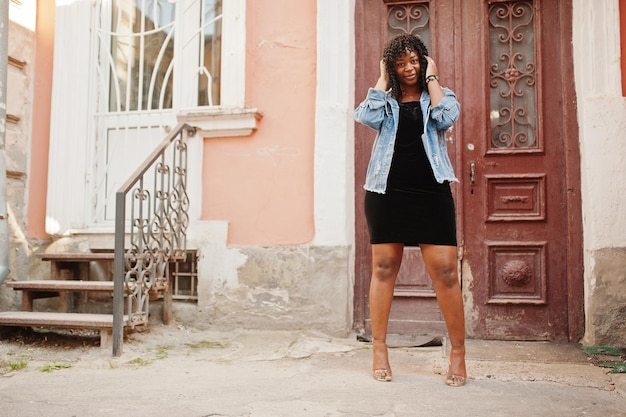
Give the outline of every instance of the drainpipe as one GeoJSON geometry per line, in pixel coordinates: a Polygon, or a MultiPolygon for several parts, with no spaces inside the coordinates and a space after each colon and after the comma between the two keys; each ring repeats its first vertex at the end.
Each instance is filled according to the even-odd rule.
{"type": "Polygon", "coordinates": [[[8,61],[8,48],[9,0],[0,0],[0,285],[9,274],[9,251],[7,217],[7,187],[6,174],[5,151],[5,145],[7,118],[7,83],[8,61]]]}

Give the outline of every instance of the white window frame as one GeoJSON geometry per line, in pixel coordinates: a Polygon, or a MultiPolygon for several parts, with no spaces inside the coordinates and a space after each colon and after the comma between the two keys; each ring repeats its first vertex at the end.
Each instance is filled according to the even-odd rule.
{"type": "MultiPolygon", "coordinates": [[[[177,112],[177,121],[186,122],[199,128],[199,136],[206,137],[242,136],[252,134],[261,115],[256,108],[245,108],[245,88],[246,14],[246,0],[224,0],[222,4],[223,17],[222,21],[221,82],[221,90],[220,105],[211,107],[188,107],[180,106],[177,112]]],[[[189,102],[190,92],[180,92],[181,101],[189,102]]],[[[179,76],[193,78],[194,74],[185,73],[178,70],[179,76]]],[[[196,65],[181,65],[185,68],[193,69],[196,65]]],[[[195,57],[183,57],[183,59],[195,60],[195,57]]],[[[179,82],[178,85],[184,88],[184,84],[179,82]]],[[[178,0],[182,1],[198,1],[196,0],[178,0]]]]}

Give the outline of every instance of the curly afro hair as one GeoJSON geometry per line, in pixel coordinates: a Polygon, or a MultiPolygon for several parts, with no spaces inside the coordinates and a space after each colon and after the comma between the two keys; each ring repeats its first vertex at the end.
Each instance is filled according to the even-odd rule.
{"type": "Polygon", "coordinates": [[[417,36],[405,33],[397,36],[388,42],[383,52],[383,58],[387,71],[389,82],[390,93],[393,98],[397,100],[401,100],[401,92],[399,82],[395,72],[395,61],[408,52],[414,52],[418,55],[420,64],[420,71],[418,83],[421,90],[426,89],[425,73],[428,64],[426,58],[428,54],[427,48],[424,44],[417,36]]]}

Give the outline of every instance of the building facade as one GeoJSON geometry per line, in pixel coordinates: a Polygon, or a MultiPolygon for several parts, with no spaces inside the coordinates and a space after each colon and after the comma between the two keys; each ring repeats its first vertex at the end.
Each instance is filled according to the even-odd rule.
{"type": "MultiPolygon", "coordinates": [[[[11,280],[45,277],[47,267],[33,257],[34,253],[111,249],[114,191],[172,128],[183,122],[198,128],[188,144],[189,212],[187,247],[194,252],[197,277],[194,302],[175,303],[175,320],[202,328],[312,329],[335,335],[368,332],[367,291],[369,272],[367,234],[362,213],[362,181],[373,134],[354,124],[351,112],[374,82],[381,49],[387,37],[406,30],[420,35],[439,64],[441,80],[456,91],[462,104],[462,118],[449,135],[449,148],[460,182],[454,189],[458,212],[459,258],[469,336],[482,338],[581,341],[587,344],[626,345],[626,245],[625,186],[621,184],[626,119],[620,47],[620,1],[612,0],[591,6],[582,0],[456,1],[333,0],[279,1],[274,0],[70,1],[31,1],[10,3],[7,140],[6,138],[11,280]],[[507,125],[503,114],[519,110],[526,116],[507,125]],[[500,140],[513,130],[528,140],[500,140]],[[510,86],[520,89],[515,101],[505,96],[510,86]]],[[[407,251],[392,314],[392,331],[408,334],[440,332],[443,325],[417,251],[407,251]]],[[[0,306],[5,310],[19,305],[19,294],[0,285],[0,306]]]]}

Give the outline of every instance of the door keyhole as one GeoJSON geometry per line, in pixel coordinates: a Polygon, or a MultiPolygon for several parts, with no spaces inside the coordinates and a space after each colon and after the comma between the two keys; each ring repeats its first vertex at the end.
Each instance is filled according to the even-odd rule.
{"type": "Polygon", "coordinates": [[[475,170],[476,164],[474,161],[470,161],[469,166],[470,164],[470,174],[471,188],[471,192],[472,196],[474,194],[475,176],[475,170]]]}

